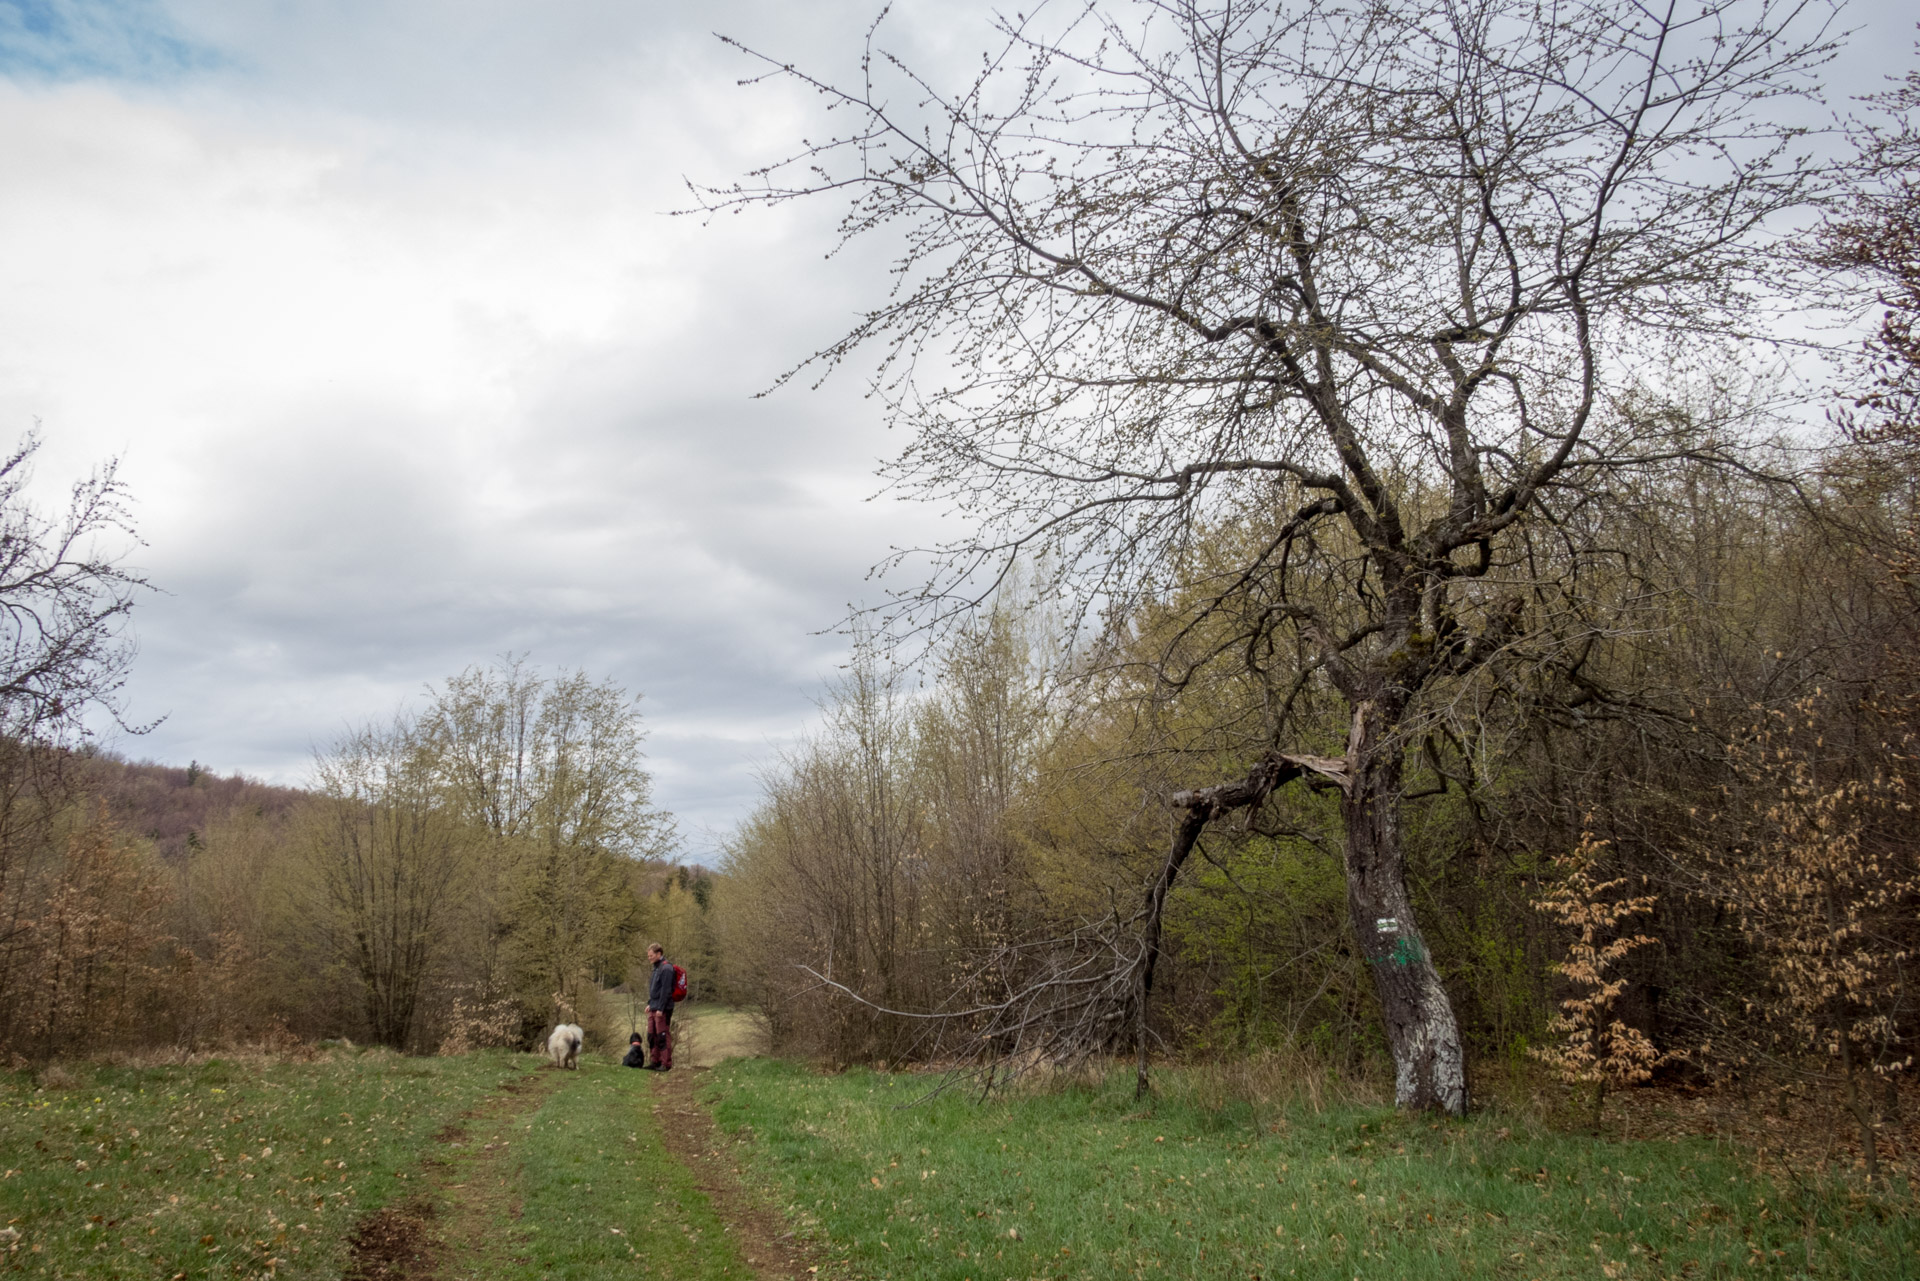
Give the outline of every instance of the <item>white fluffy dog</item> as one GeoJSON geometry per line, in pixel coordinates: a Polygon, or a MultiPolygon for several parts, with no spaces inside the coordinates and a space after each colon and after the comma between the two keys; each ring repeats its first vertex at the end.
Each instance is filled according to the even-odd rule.
{"type": "Polygon", "coordinates": [[[577,1070],[577,1058],[584,1039],[584,1031],[579,1025],[561,1024],[554,1029],[547,1042],[547,1051],[555,1066],[577,1070]]]}

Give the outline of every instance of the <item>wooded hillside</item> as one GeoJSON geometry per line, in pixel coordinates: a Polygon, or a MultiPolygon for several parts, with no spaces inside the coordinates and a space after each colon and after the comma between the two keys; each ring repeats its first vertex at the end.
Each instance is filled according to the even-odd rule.
{"type": "Polygon", "coordinates": [[[445,681],[423,713],[349,734],[317,759],[309,789],[279,787],[205,770],[138,763],[53,741],[14,741],[0,756],[0,881],[0,1047],[17,1058],[43,1059],[126,1046],[198,1047],[264,1039],[347,1037],[418,1051],[527,1043],[557,1020],[577,1021],[607,1035],[599,992],[642,973],[645,942],[665,940],[711,985],[716,971],[706,930],[710,875],[672,864],[672,820],[652,806],[634,701],[616,686],[575,672],[544,676],[518,662],[471,670],[445,681]]]}

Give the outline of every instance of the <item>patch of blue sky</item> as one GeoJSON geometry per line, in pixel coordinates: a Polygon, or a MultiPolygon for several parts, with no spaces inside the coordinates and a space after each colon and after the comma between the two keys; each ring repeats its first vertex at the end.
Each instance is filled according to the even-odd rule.
{"type": "Polygon", "coordinates": [[[217,65],[223,60],[215,50],[184,38],[163,8],[150,0],[0,0],[0,75],[16,80],[61,81],[103,79],[160,82],[217,65]]]}

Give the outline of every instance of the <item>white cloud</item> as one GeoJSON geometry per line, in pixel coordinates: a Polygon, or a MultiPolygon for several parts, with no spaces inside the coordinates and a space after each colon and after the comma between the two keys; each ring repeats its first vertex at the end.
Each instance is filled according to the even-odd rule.
{"type": "Polygon", "coordinates": [[[298,779],[310,748],[352,721],[379,716],[461,666],[520,649],[547,665],[582,665],[646,692],[661,799],[697,830],[723,828],[752,801],[751,763],[797,731],[841,644],[817,633],[863,592],[866,566],[926,514],[862,501],[884,441],[854,379],[821,395],[751,396],[845,320],[870,285],[820,261],[830,210],[701,222],[662,214],[685,201],[683,171],[725,180],[796,132],[791,93],[738,93],[730,55],[702,31],[649,28],[629,5],[499,8],[378,5],[364,12],[179,7],[175,29],[220,53],[215,70],[160,83],[61,77],[0,81],[0,238],[0,433],[44,423],[48,482],[120,453],[149,546],[139,559],[166,594],[143,607],[130,715],[169,719],[126,751],[298,779]]]}
{"type": "MultiPolygon", "coordinates": [[[[874,3],[737,1],[717,8],[591,0],[523,4],[422,0],[262,6],[183,0],[161,8],[65,3],[37,30],[0,28],[0,438],[44,423],[43,477],[52,482],[120,453],[149,546],[139,559],[167,594],[143,607],[130,715],[170,717],[135,753],[297,780],[309,749],[349,722],[379,716],[461,666],[522,648],[546,665],[582,665],[646,692],[660,798],[696,831],[723,829],[753,801],[752,766],[799,730],[842,647],[829,628],[849,602],[878,596],[865,570],[892,545],[926,540],[936,514],[867,498],[875,459],[893,449],[852,372],[819,391],[750,397],[883,293],[888,279],[871,248],[828,262],[835,209],[792,207],[713,221],[662,216],[686,201],[683,173],[725,182],[819,127],[819,101],[788,86],[736,87],[753,66],[710,36],[715,28],[837,76],[853,72],[874,3]]],[[[924,63],[974,66],[987,10],[920,1],[890,17],[885,42],[924,63]]],[[[1881,38],[1851,82],[1905,66],[1910,32],[1881,38]]],[[[1906,22],[1883,5],[1856,11],[1899,33],[1906,22]]]]}

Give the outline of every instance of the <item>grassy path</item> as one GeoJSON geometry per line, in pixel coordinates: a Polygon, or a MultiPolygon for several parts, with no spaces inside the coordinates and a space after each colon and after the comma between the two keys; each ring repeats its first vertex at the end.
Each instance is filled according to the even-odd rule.
{"type": "Polygon", "coordinates": [[[710,1200],[723,1220],[731,1244],[759,1278],[804,1281],[826,1274],[824,1255],[798,1236],[791,1223],[764,1197],[755,1195],[742,1175],[740,1149],[751,1140],[722,1133],[695,1095],[703,1070],[674,1072],[654,1079],[653,1115],[667,1151],[693,1175],[695,1188],[710,1200]]]}
{"type": "Polygon", "coordinates": [[[687,1168],[662,1143],[653,1097],[666,1082],[598,1059],[585,1059],[578,1072],[542,1072],[539,1089],[517,1096],[496,1096],[463,1123],[425,1163],[429,1192],[395,1209],[413,1221],[391,1236],[413,1232],[426,1243],[409,1258],[394,1250],[363,1252],[361,1273],[370,1278],[431,1275],[444,1281],[502,1281],[541,1278],[598,1278],[612,1275],[687,1278],[691,1281],[754,1281],[757,1275],[734,1246],[724,1223],[687,1168]]]}
{"type": "Polygon", "coordinates": [[[511,1082],[435,1136],[437,1147],[421,1162],[424,1190],[361,1222],[352,1276],[370,1281],[432,1277],[439,1281],[530,1281],[534,1278],[667,1277],[704,1281],[814,1281],[807,1254],[783,1219],[749,1194],[706,1113],[694,1103],[693,1079],[700,1065],[746,1046],[748,1033],[722,1012],[703,1012],[705,1017],[687,1022],[678,1071],[661,1075],[620,1068],[605,1055],[584,1057],[577,1073],[537,1069],[522,1082],[511,1082]]]}
{"type": "Polygon", "coordinates": [[[499,1244],[508,1240],[503,1229],[521,1218],[523,1207],[507,1160],[513,1144],[528,1127],[526,1119],[566,1081],[562,1075],[534,1070],[519,1078],[503,1082],[500,1089],[454,1119],[430,1137],[437,1147],[419,1163],[417,1191],[364,1217],[354,1228],[347,1274],[359,1281],[383,1281],[387,1278],[484,1275],[485,1259],[466,1247],[468,1243],[499,1244]]]}
{"type": "Polygon", "coordinates": [[[74,1064],[40,1073],[0,1072],[0,1275],[60,1278],[397,1280],[670,1277],[701,1281],[809,1280],[779,1219],[757,1211],[728,1165],[712,1158],[711,1125],[690,1101],[691,1068],[663,1076],[620,1068],[608,1054],[586,1058],[578,1072],[555,1071],[538,1055],[485,1052],[450,1058],[414,1058],[348,1047],[297,1059],[242,1056],[187,1065],[128,1068],[74,1064]]]}

